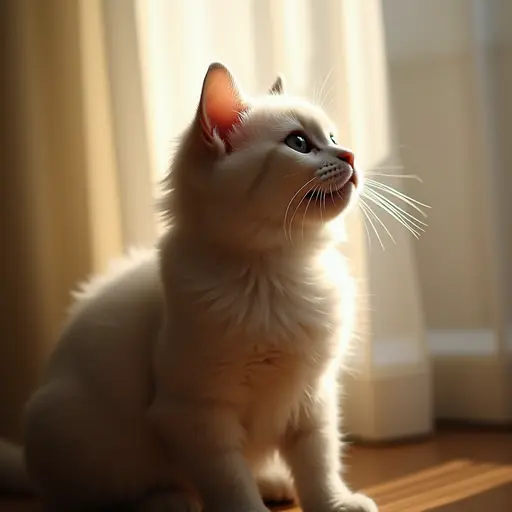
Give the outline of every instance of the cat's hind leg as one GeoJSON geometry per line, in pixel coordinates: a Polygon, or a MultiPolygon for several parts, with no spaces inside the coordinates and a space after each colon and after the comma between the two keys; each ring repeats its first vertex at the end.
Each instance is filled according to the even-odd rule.
{"type": "Polygon", "coordinates": [[[161,447],[157,446],[142,417],[135,415],[129,417],[106,405],[100,396],[71,379],[58,379],[39,389],[27,404],[25,418],[25,456],[28,471],[41,497],[45,502],[57,505],[59,509],[79,510],[83,507],[101,507],[105,505],[129,502],[138,498],[151,489],[164,487],[173,483],[165,481],[164,458],[161,447]]]}

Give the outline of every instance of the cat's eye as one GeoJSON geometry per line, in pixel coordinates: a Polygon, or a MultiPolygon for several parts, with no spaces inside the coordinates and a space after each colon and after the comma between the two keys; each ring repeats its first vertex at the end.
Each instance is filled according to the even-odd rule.
{"type": "Polygon", "coordinates": [[[337,144],[336,140],[333,133],[330,133],[329,136],[332,143],[337,144]]]}
{"type": "Polygon", "coordinates": [[[305,134],[299,132],[295,132],[288,135],[284,141],[287,146],[296,151],[302,153],[308,153],[312,151],[312,146],[309,142],[305,134]]]}

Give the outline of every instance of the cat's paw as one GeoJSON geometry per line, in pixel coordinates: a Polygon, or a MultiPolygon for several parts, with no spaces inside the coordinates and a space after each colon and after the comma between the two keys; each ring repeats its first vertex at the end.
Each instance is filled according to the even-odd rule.
{"type": "Polygon", "coordinates": [[[346,496],[332,507],[332,509],[328,512],[378,512],[378,508],[375,502],[370,498],[363,494],[358,493],[354,493],[346,496]]]}
{"type": "Polygon", "coordinates": [[[161,492],[159,493],[155,493],[143,499],[136,507],[136,512],[202,512],[202,505],[192,495],[181,492],[161,492]]]}
{"type": "Polygon", "coordinates": [[[295,501],[295,493],[292,480],[285,474],[281,475],[276,475],[260,476],[258,479],[258,485],[261,497],[265,503],[272,503],[291,502],[295,501]]]}

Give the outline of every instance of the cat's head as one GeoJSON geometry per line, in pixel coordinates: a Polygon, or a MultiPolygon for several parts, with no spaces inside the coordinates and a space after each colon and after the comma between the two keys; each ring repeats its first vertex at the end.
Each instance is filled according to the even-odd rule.
{"type": "Polygon", "coordinates": [[[333,124],[323,110],[303,100],[285,94],[282,78],[278,78],[265,96],[251,99],[243,93],[228,70],[222,64],[214,63],[209,67],[203,85],[199,106],[194,120],[182,139],[165,183],[168,193],[164,201],[164,211],[176,223],[200,231],[201,236],[215,237],[250,246],[261,247],[299,243],[315,237],[327,223],[346,211],[357,195],[361,177],[355,168],[353,153],[338,143],[333,124]]]}

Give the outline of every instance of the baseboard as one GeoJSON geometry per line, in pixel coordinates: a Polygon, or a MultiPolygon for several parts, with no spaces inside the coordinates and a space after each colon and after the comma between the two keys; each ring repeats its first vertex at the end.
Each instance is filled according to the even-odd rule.
{"type": "MultiPolygon", "coordinates": [[[[436,417],[440,419],[469,421],[481,424],[506,424],[512,422],[510,376],[507,377],[506,361],[501,360],[495,356],[434,356],[433,361],[433,372],[435,411],[436,417]]],[[[512,371],[509,367],[508,373],[512,371]]]]}
{"type": "Polygon", "coordinates": [[[389,360],[383,369],[377,365],[370,373],[344,377],[342,405],[344,429],[351,437],[372,442],[388,441],[425,436],[434,430],[433,419],[469,422],[482,425],[507,425],[512,423],[512,346],[510,329],[506,340],[499,340],[492,329],[428,331],[426,336],[431,358],[430,364],[403,364],[403,360],[392,354],[393,364],[389,360]]]}
{"type": "Polygon", "coordinates": [[[434,392],[435,414],[439,420],[454,420],[494,425],[502,425],[512,422],[512,354],[503,351],[499,352],[499,341],[492,330],[475,330],[431,331],[426,336],[431,349],[434,392]]]}
{"type": "Polygon", "coordinates": [[[432,400],[430,374],[429,368],[421,365],[397,368],[395,372],[389,370],[383,374],[376,371],[373,375],[347,376],[343,379],[342,415],[343,419],[344,431],[353,438],[369,442],[380,442],[428,436],[433,430],[432,400]]]}

